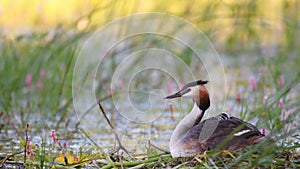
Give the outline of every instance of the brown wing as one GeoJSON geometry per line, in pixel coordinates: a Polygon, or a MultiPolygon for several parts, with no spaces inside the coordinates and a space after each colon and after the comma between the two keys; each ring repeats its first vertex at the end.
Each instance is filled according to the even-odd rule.
{"type": "Polygon", "coordinates": [[[190,130],[183,140],[183,143],[192,143],[195,147],[195,143],[203,151],[212,149],[217,148],[231,150],[237,150],[247,145],[256,144],[255,139],[265,136],[253,125],[235,117],[228,117],[228,118],[221,114],[219,116],[207,119],[190,129],[190,130]],[[223,118],[216,118],[218,117],[225,117],[223,118]]]}

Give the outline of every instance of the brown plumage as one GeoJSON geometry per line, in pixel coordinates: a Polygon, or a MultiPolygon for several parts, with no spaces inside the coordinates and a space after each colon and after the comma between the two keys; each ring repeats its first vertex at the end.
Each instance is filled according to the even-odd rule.
{"type": "Polygon", "coordinates": [[[166,97],[166,99],[170,99],[180,97],[192,98],[195,103],[193,109],[176,127],[171,137],[170,144],[170,150],[173,157],[183,157],[192,156],[205,151],[218,148],[224,150],[238,150],[248,145],[256,144],[263,140],[264,135],[253,125],[235,117],[230,117],[225,113],[221,113],[220,115],[201,121],[204,114],[210,105],[209,93],[204,85],[208,82],[200,80],[198,81],[189,83],[183,87],[180,91],[172,95],[166,97]]]}

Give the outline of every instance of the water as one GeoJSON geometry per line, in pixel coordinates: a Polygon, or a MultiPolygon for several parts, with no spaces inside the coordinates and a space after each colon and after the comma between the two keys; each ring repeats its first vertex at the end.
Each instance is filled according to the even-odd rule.
{"type": "MultiPolygon", "coordinates": [[[[133,154],[145,154],[149,141],[153,144],[163,149],[168,150],[170,136],[178,123],[192,108],[192,100],[186,99],[177,99],[169,101],[162,99],[167,95],[176,92],[185,83],[190,82],[184,78],[179,82],[182,84],[177,84],[175,80],[169,77],[162,71],[152,70],[150,69],[134,76],[131,80],[126,76],[120,77],[120,81],[115,81],[112,97],[102,101],[106,113],[117,132],[123,145],[133,154]],[[175,112],[170,112],[170,103],[171,103],[175,112]],[[166,79],[161,82],[160,79],[166,79]]],[[[251,67],[243,68],[243,72],[239,71],[240,65],[231,67],[234,61],[228,59],[223,65],[225,69],[224,74],[226,81],[211,81],[207,86],[211,96],[211,107],[204,118],[207,118],[218,114],[224,111],[234,116],[239,117],[241,116],[240,112],[246,111],[245,120],[257,125],[259,129],[264,128],[263,123],[259,122],[259,118],[253,117],[247,113],[263,104],[262,101],[264,96],[274,94],[276,91],[273,86],[267,85],[270,82],[262,80],[272,76],[265,71],[263,67],[258,68],[262,74],[257,75],[257,82],[262,81],[258,89],[254,91],[250,90],[248,78],[255,73],[250,71],[251,67]],[[237,102],[237,93],[241,94],[241,103],[237,102]]],[[[70,122],[66,128],[62,122],[56,132],[58,135],[58,141],[62,144],[67,143],[66,150],[78,155],[82,149],[83,152],[99,153],[101,151],[95,147],[94,142],[105,152],[112,152],[116,147],[116,141],[112,130],[99,110],[94,98],[90,96],[90,91],[83,93],[80,97],[80,101],[75,103],[74,108],[70,107],[68,117],[70,122]],[[81,132],[79,128],[86,132],[88,137],[81,132]]],[[[56,121],[44,121],[38,113],[33,120],[28,122],[30,126],[29,136],[31,141],[31,145],[41,146],[43,139],[47,145],[46,150],[49,152],[59,152],[60,150],[54,146],[51,136],[51,127],[46,128],[42,127],[45,122],[50,126],[55,126],[56,121]]],[[[23,129],[13,129],[11,125],[7,130],[1,130],[0,137],[1,143],[1,157],[8,153],[23,151],[23,147],[20,144],[20,138],[25,139],[23,129]]],[[[299,92],[299,85],[290,92],[286,98],[286,109],[291,108],[294,100],[299,92]]],[[[289,125],[289,130],[294,130],[298,125],[289,125]]],[[[294,123],[299,122],[299,117],[295,116],[294,123]]],[[[236,62],[244,64],[246,60],[236,62]]],[[[16,155],[21,159],[23,154],[16,155]]],[[[296,138],[288,137],[289,141],[296,138]]],[[[295,111],[300,110],[296,106],[295,111]]],[[[101,80],[98,85],[101,86],[101,80]]],[[[202,79],[199,75],[198,79],[202,79]]]]}

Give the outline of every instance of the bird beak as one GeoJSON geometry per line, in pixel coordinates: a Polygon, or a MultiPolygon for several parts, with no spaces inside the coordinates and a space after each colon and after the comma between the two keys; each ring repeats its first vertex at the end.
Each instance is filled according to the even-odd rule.
{"type": "Polygon", "coordinates": [[[181,97],[185,94],[191,91],[191,89],[184,89],[172,95],[170,95],[164,98],[165,99],[171,99],[179,97],[181,97]]]}
{"type": "Polygon", "coordinates": [[[182,96],[180,92],[178,92],[172,95],[167,96],[163,99],[171,99],[175,98],[180,97],[182,96]]]}

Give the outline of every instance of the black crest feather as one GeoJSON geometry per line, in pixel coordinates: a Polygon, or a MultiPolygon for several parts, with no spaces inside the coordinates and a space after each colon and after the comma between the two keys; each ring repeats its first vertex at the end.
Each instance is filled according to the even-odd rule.
{"type": "Polygon", "coordinates": [[[209,82],[207,81],[200,80],[192,82],[186,84],[182,89],[183,89],[194,86],[202,84],[206,84],[209,82]]]}

